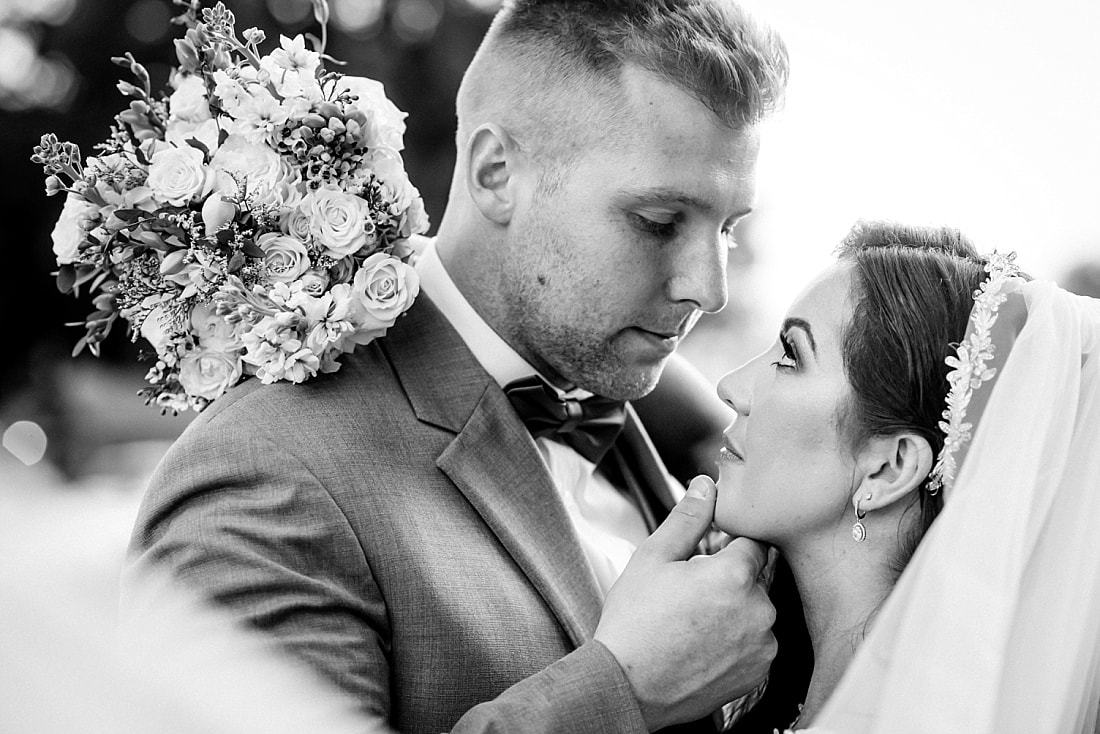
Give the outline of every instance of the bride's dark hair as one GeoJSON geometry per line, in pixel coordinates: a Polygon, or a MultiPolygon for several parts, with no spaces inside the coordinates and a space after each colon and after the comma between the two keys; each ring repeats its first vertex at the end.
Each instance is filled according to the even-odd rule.
{"type": "MultiPolygon", "coordinates": [[[[945,438],[938,426],[948,390],[946,358],[965,334],[975,291],[985,277],[984,262],[969,239],[956,229],[902,225],[888,222],[858,221],[839,246],[838,257],[853,264],[853,316],[843,340],[843,362],[853,396],[842,415],[854,448],[870,438],[910,430],[923,436],[938,456],[945,438]]],[[[923,483],[910,506],[921,513],[907,537],[899,538],[899,553],[892,565],[899,574],[942,507],[942,495],[930,495],[923,483]]]]}

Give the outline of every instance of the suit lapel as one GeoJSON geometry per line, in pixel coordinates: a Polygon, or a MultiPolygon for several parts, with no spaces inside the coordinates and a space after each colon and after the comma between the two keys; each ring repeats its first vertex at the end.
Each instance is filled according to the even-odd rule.
{"type": "Polygon", "coordinates": [[[575,645],[588,641],[596,627],[602,606],[601,595],[579,545],[575,532],[532,438],[495,382],[480,366],[461,339],[427,297],[422,296],[385,341],[384,349],[419,419],[457,434],[436,463],[467,498],[549,606],[575,645]]]}
{"type": "Polygon", "coordinates": [[[629,491],[642,506],[649,524],[660,523],[684,493],[684,489],[667,471],[658,457],[656,450],[632,406],[628,404],[626,418],[622,432],[614,448],[620,474],[629,491]]]}

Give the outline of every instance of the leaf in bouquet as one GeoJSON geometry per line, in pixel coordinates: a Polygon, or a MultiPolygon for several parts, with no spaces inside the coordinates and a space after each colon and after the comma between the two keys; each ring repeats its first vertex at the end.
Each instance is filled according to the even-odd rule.
{"type": "Polygon", "coordinates": [[[172,249],[161,237],[158,233],[150,230],[144,230],[135,234],[136,239],[147,247],[160,251],[166,252],[172,249]]]}
{"type": "Polygon", "coordinates": [[[82,265],[76,268],[76,275],[74,283],[74,288],[78,288],[89,281],[96,277],[97,273],[101,272],[97,266],[82,265]]]}
{"type": "Polygon", "coordinates": [[[230,274],[234,274],[240,271],[247,262],[247,258],[242,251],[236,251],[230,258],[227,264],[227,272],[230,274]]]}
{"type": "MultiPolygon", "coordinates": [[[[103,288],[105,280],[113,274],[108,270],[101,270],[92,283],[90,288],[94,291],[103,288]]],[[[111,296],[112,302],[114,297],[113,294],[102,294],[111,296]]],[[[98,309],[103,307],[97,304],[98,309]]]]}
{"type": "Polygon", "coordinates": [[[236,234],[231,229],[227,228],[219,231],[215,234],[214,238],[217,244],[223,247],[227,248],[233,240],[236,234]]]}
{"type": "Polygon", "coordinates": [[[71,264],[62,264],[56,274],[56,284],[59,291],[66,294],[71,292],[75,286],[76,276],[76,268],[71,264]]]}
{"type": "Polygon", "coordinates": [[[116,218],[128,223],[132,223],[147,216],[149,212],[139,209],[116,209],[113,213],[116,218]]]}
{"type": "Polygon", "coordinates": [[[250,238],[247,238],[242,241],[241,252],[250,257],[259,258],[264,258],[266,253],[256,244],[254,240],[250,238]]]}
{"type": "Polygon", "coordinates": [[[189,145],[203,153],[204,157],[204,162],[208,162],[211,157],[211,153],[208,147],[199,139],[193,137],[186,140],[189,145]]]}

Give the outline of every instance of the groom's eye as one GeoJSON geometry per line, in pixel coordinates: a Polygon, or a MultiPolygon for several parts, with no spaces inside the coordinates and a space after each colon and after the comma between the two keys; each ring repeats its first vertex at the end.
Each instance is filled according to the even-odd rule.
{"type": "Polygon", "coordinates": [[[656,216],[630,213],[629,217],[633,226],[646,233],[664,239],[670,239],[676,234],[676,227],[679,217],[673,214],[656,216]]]}

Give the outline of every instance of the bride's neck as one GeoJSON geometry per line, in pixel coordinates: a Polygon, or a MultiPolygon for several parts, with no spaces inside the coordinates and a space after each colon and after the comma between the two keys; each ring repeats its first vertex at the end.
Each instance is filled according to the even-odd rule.
{"type": "Polygon", "coordinates": [[[782,549],[791,568],[802,600],[805,618],[814,653],[814,668],[800,721],[802,727],[811,722],[839,681],[862,639],[871,618],[892,587],[892,579],[873,553],[847,552],[838,557],[827,548],[799,547],[782,549]]]}

